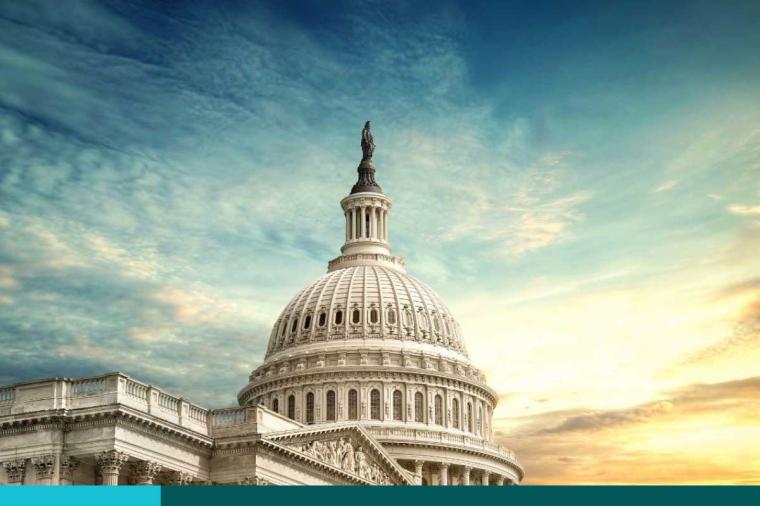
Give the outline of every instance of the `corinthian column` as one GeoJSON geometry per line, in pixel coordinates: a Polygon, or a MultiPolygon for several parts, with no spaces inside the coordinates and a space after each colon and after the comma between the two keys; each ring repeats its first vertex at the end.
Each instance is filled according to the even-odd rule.
{"type": "Polygon", "coordinates": [[[17,459],[3,462],[7,477],[8,484],[22,485],[24,481],[26,463],[25,459],[17,459]]]}
{"type": "Polygon", "coordinates": [[[119,475],[122,466],[128,461],[129,457],[127,454],[116,450],[111,450],[101,453],[98,457],[97,462],[102,478],[102,485],[118,485],[119,475]]]}
{"type": "Polygon", "coordinates": [[[71,485],[74,483],[73,476],[75,472],[78,468],[80,463],[76,458],[65,455],[64,454],[61,458],[59,476],[59,483],[62,485],[71,485]]]}
{"type": "Polygon", "coordinates": [[[482,480],[481,484],[488,487],[490,478],[490,473],[487,471],[483,471],[482,474],[482,480]]]}
{"type": "Polygon", "coordinates": [[[417,485],[422,485],[423,473],[423,467],[424,461],[420,460],[416,460],[414,461],[415,467],[415,481],[417,485]]]}
{"type": "Polygon", "coordinates": [[[469,466],[464,466],[462,472],[462,485],[466,486],[470,485],[470,477],[471,469],[473,469],[469,466]]]}
{"type": "Polygon", "coordinates": [[[188,485],[193,481],[194,477],[192,474],[186,472],[178,471],[170,471],[168,478],[168,484],[173,485],[188,485]]]}
{"type": "Polygon", "coordinates": [[[37,484],[42,485],[51,485],[55,467],[55,455],[51,454],[40,456],[32,459],[32,463],[36,471],[37,484]]]}
{"type": "Polygon", "coordinates": [[[439,485],[445,486],[449,484],[449,463],[440,463],[439,466],[439,485]]]}
{"type": "Polygon", "coordinates": [[[158,463],[150,461],[139,461],[132,463],[131,469],[131,476],[134,481],[134,484],[139,485],[148,485],[152,484],[155,477],[161,470],[162,466],[158,463]]]}

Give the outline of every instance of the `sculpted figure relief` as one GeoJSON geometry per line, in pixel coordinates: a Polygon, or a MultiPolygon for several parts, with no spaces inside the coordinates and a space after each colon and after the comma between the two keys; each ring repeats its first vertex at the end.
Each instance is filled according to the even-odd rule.
{"type": "Polygon", "coordinates": [[[316,440],[300,445],[299,450],[325,463],[339,468],[347,472],[357,475],[366,480],[381,484],[391,484],[391,480],[378,464],[370,461],[367,455],[361,447],[355,448],[349,439],[344,436],[336,440],[325,441],[316,440]]]}

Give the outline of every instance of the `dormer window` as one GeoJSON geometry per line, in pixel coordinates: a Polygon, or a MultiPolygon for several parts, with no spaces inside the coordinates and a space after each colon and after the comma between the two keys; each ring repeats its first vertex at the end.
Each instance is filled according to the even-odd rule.
{"type": "Polygon", "coordinates": [[[389,307],[387,311],[387,322],[392,325],[396,325],[396,313],[392,307],[389,307]]]}
{"type": "Polygon", "coordinates": [[[312,318],[310,314],[307,314],[304,318],[304,330],[309,330],[310,328],[311,322],[311,318],[312,318]]]}
{"type": "Polygon", "coordinates": [[[335,312],[335,316],[334,321],[335,325],[342,325],[343,321],[343,312],[340,308],[335,312]]]}
{"type": "Polygon", "coordinates": [[[361,321],[361,311],[357,308],[355,308],[352,312],[352,323],[355,324],[359,324],[361,321]]]}
{"type": "Polygon", "coordinates": [[[375,324],[379,323],[379,313],[377,309],[373,307],[370,311],[370,323],[375,324]]]}
{"type": "Polygon", "coordinates": [[[295,318],[292,323],[291,329],[291,333],[296,331],[297,330],[298,320],[299,319],[295,318]]]}
{"type": "Polygon", "coordinates": [[[324,327],[326,323],[326,313],[325,311],[321,311],[319,314],[318,319],[318,327],[324,327]]]}

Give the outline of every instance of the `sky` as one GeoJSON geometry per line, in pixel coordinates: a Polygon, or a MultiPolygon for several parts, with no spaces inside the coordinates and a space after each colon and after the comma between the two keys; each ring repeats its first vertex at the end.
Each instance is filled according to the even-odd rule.
{"type": "Polygon", "coordinates": [[[427,282],[445,299],[462,326],[469,353],[500,397],[494,421],[498,442],[515,450],[526,469],[526,483],[760,483],[760,2],[721,2],[107,2],[32,0],[0,3],[0,384],[50,377],[91,375],[119,370],[210,407],[232,406],[250,371],[261,362],[274,319],[295,293],[322,274],[342,243],[344,224],[339,202],[355,181],[361,127],[372,119],[378,181],[394,202],[389,231],[394,253],[406,257],[409,272],[427,282]]]}

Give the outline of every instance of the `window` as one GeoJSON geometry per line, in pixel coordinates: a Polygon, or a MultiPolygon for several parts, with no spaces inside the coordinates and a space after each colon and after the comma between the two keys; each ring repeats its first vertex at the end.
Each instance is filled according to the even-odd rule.
{"type": "Polygon", "coordinates": [[[440,323],[436,315],[434,313],[433,315],[433,320],[434,328],[436,332],[440,332],[440,323]]]}
{"type": "Polygon", "coordinates": [[[326,315],[325,311],[321,311],[319,314],[318,319],[318,326],[320,327],[324,327],[326,323],[326,315]]]}
{"type": "Polygon", "coordinates": [[[352,323],[355,324],[359,324],[361,321],[361,313],[359,309],[355,308],[352,312],[352,323]]]}
{"type": "Polygon", "coordinates": [[[339,309],[335,313],[334,323],[337,325],[341,325],[343,322],[343,311],[339,309]]]}
{"type": "Polygon", "coordinates": [[[288,418],[295,420],[296,415],[295,414],[295,396],[291,394],[288,398],[288,406],[287,408],[288,410],[287,414],[288,418]]]}
{"type": "Polygon", "coordinates": [[[452,408],[453,424],[453,428],[458,429],[460,428],[459,415],[459,403],[458,399],[454,398],[453,400],[452,398],[452,408]]]}
{"type": "Polygon", "coordinates": [[[405,307],[403,313],[403,324],[408,327],[414,326],[413,325],[413,316],[411,310],[407,307],[405,307]]]}
{"type": "Polygon", "coordinates": [[[442,399],[441,395],[436,395],[434,403],[435,403],[435,424],[439,425],[443,425],[443,406],[442,399]]]}
{"type": "Polygon", "coordinates": [[[306,424],[310,424],[314,423],[314,394],[310,391],[306,396],[306,424]]]}
{"type": "Polygon", "coordinates": [[[370,323],[375,324],[377,324],[379,320],[379,313],[377,309],[373,307],[370,311],[370,323]]]}
{"type": "Polygon", "coordinates": [[[279,400],[278,398],[274,398],[272,402],[272,411],[276,412],[274,413],[279,413],[279,400]]]}
{"type": "Polygon", "coordinates": [[[329,390],[326,395],[326,400],[327,404],[326,409],[326,417],[327,421],[336,421],[336,396],[334,390],[329,390]]]}
{"type": "Polygon", "coordinates": [[[415,422],[424,422],[424,400],[423,395],[420,391],[415,394],[415,422]]]}
{"type": "Polygon", "coordinates": [[[483,428],[483,421],[484,423],[482,407],[478,407],[478,427],[479,433],[482,435],[484,433],[483,428]]]}
{"type": "Polygon", "coordinates": [[[280,336],[283,337],[285,334],[287,326],[287,322],[283,321],[284,322],[281,322],[280,336]]]}
{"type": "Polygon", "coordinates": [[[429,329],[429,321],[428,316],[424,311],[420,311],[420,315],[419,319],[422,327],[425,331],[429,329]]]}
{"type": "Polygon", "coordinates": [[[400,390],[394,390],[393,395],[393,420],[403,420],[403,411],[402,394],[400,390]]]}
{"type": "Polygon", "coordinates": [[[467,410],[466,415],[467,419],[468,431],[472,433],[473,431],[474,433],[472,414],[472,404],[468,402],[467,405],[467,410]]]}
{"type": "Polygon", "coordinates": [[[365,213],[365,237],[368,238],[370,237],[370,217],[369,213],[365,213]]]}
{"type": "Polygon", "coordinates": [[[311,315],[306,315],[304,319],[304,330],[309,330],[311,323],[311,315]]]}
{"type": "Polygon", "coordinates": [[[396,314],[392,307],[389,307],[387,311],[387,322],[392,325],[396,325],[396,314]]]}
{"type": "Polygon", "coordinates": [[[374,420],[380,420],[380,393],[378,389],[373,389],[370,394],[370,418],[374,420]]]}
{"type": "Polygon", "coordinates": [[[358,420],[358,395],[357,390],[351,389],[348,393],[348,416],[349,420],[358,420]]]}
{"type": "Polygon", "coordinates": [[[291,332],[295,332],[297,328],[298,320],[299,319],[295,318],[292,323],[291,330],[291,332]]]}

